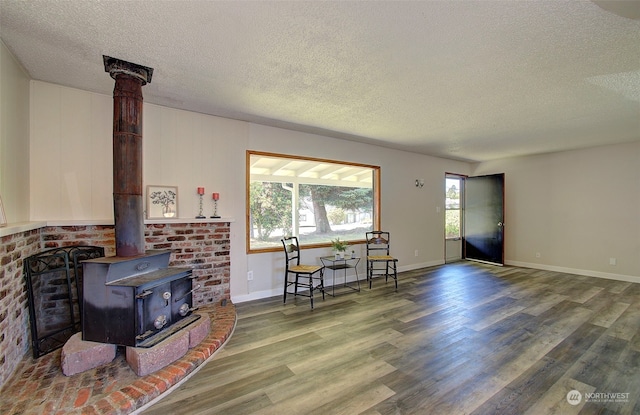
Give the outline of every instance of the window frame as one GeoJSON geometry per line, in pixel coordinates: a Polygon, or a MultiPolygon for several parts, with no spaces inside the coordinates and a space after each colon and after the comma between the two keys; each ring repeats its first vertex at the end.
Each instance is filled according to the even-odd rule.
{"type": "MultiPolygon", "coordinates": [[[[373,215],[372,222],[373,230],[380,230],[380,218],[381,214],[380,205],[381,194],[380,191],[380,166],[344,161],[295,155],[251,150],[246,150],[246,160],[245,165],[246,169],[245,192],[245,223],[246,253],[250,254],[281,251],[282,247],[256,248],[252,248],[250,234],[251,227],[250,196],[251,174],[251,156],[260,156],[322,163],[326,163],[356,167],[369,168],[372,170],[373,209],[373,215]]],[[[300,249],[306,249],[330,247],[330,242],[324,243],[300,244],[300,249]]],[[[365,242],[364,234],[362,239],[348,241],[352,244],[361,244],[365,242]]]]}
{"type": "Polygon", "coordinates": [[[446,202],[446,184],[445,187],[445,202],[444,207],[445,227],[444,232],[445,240],[449,240],[453,241],[458,240],[462,240],[464,237],[464,182],[467,176],[455,173],[445,173],[445,184],[447,179],[453,179],[458,180],[460,185],[459,192],[459,207],[456,209],[448,209],[446,202]],[[459,236],[453,237],[448,237],[446,231],[447,211],[455,211],[459,211],[459,236]]]}

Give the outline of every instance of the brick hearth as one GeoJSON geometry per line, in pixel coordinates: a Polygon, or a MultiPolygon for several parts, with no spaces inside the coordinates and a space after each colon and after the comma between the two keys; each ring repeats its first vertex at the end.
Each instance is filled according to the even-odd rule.
{"type": "Polygon", "coordinates": [[[208,336],[198,345],[188,351],[186,355],[169,365],[149,375],[138,377],[125,361],[124,350],[119,348],[117,356],[112,362],[94,369],[68,377],[63,375],[60,365],[60,349],[38,359],[26,357],[20,362],[16,370],[1,390],[0,413],[4,415],[59,415],[63,414],[76,415],[98,414],[103,415],[122,415],[131,413],[153,400],[184,379],[203,363],[228,340],[236,324],[236,307],[228,300],[226,305],[208,305],[200,308],[199,312],[208,313],[211,321],[211,330],[208,336]]]}

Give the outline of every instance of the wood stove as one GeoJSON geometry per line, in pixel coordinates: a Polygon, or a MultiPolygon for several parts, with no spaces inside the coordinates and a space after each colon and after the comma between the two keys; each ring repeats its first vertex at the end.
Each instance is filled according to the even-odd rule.
{"type": "Polygon", "coordinates": [[[103,55],[105,69],[115,81],[114,91],[113,128],[113,185],[116,256],[83,261],[84,293],[82,328],[83,340],[137,347],[151,347],[200,317],[192,312],[192,292],[200,286],[192,287],[192,272],[189,268],[169,268],[170,251],[145,251],[142,188],[142,87],[151,81],[153,68],[140,65],[103,55]]]}
{"type": "Polygon", "coordinates": [[[193,293],[199,286],[192,288],[192,269],[168,267],[170,251],[147,251],[144,255],[135,257],[106,257],[83,261],[84,287],[84,300],[82,324],[83,340],[137,347],[150,347],[198,319],[200,315],[192,314],[193,293]]]}

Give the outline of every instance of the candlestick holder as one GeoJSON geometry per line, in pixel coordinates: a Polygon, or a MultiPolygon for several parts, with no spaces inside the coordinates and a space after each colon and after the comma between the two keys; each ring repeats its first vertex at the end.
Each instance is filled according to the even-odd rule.
{"type": "Polygon", "coordinates": [[[217,213],[217,205],[219,198],[219,193],[214,193],[212,194],[214,210],[213,212],[213,216],[210,217],[212,218],[220,218],[220,217],[217,213]]]}
{"type": "Polygon", "coordinates": [[[198,219],[203,219],[207,217],[203,215],[203,196],[205,191],[204,187],[197,187],[197,192],[199,196],[199,214],[195,217],[198,219]]]}
{"type": "Polygon", "coordinates": [[[203,195],[199,195],[199,214],[195,217],[198,219],[203,219],[207,217],[203,215],[203,195]]]}
{"type": "Polygon", "coordinates": [[[217,213],[217,200],[214,200],[214,207],[213,216],[210,217],[212,218],[220,218],[220,217],[217,213]]]}

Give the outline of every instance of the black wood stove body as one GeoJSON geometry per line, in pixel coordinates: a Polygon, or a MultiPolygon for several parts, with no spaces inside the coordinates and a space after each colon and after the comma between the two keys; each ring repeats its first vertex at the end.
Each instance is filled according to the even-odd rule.
{"type": "Polygon", "coordinates": [[[193,292],[200,286],[192,287],[192,269],[168,267],[170,251],[147,251],[144,255],[132,257],[106,257],[93,259],[83,262],[84,299],[82,325],[83,340],[137,347],[149,347],[154,345],[198,319],[198,315],[193,313],[193,292]]]}

